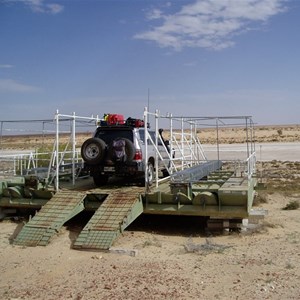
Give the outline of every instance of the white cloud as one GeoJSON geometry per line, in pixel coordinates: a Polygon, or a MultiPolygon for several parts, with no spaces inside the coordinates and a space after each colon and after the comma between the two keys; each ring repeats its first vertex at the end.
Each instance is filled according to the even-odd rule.
{"type": "Polygon", "coordinates": [[[11,3],[19,3],[21,2],[28,6],[32,11],[36,13],[40,13],[57,14],[63,11],[64,7],[63,5],[55,3],[46,3],[45,4],[46,0],[4,0],[4,2],[11,3]]]}
{"type": "Polygon", "coordinates": [[[0,79],[0,92],[11,92],[24,93],[28,93],[39,92],[41,89],[37,87],[20,83],[14,80],[10,79],[0,79]]]}
{"type": "Polygon", "coordinates": [[[53,14],[56,14],[62,12],[64,7],[62,5],[53,3],[51,4],[47,4],[46,6],[49,11],[53,14]]]}
{"type": "Polygon", "coordinates": [[[160,19],[162,17],[162,13],[161,10],[157,9],[152,9],[154,10],[149,11],[146,16],[148,20],[160,19]]]}
{"type": "Polygon", "coordinates": [[[148,12],[146,17],[149,21],[156,20],[154,22],[161,21],[161,25],[155,26],[150,30],[135,35],[134,38],[152,41],[156,43],[161,47],[169,47],[179,51],[186,47],[194,47],[216,49],[216,50],[230,47],[234,45],[233,36],[247,31],[249,25],[260,22],[261,23],[268,21],[269,18],[285,11],[284,4],[286,0],[197,0],[192,4],[183,6],[180,11],[174,14],[163,13],[161,10],[153,9],[152,12],[148,12]]]}
{"type": "Polygon", "coordinates": [[[8,69],[13,68],[13,65],[7,64],[0,64],[0,69],[8,69]]]}

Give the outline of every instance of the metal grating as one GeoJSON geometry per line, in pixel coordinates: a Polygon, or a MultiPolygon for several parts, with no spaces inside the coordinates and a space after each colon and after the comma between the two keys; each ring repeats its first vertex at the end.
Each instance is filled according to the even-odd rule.
{"type": "Polygon", "coordinates": [[[204,177],[209,175],[210,173],[220,169],[222,166],[222,161],[218,160],[212,160],[214,161],[209,161],[177,172],[173,173],[170,178],[171,182],[179,183],[188,182],[196,182],[203,178],[204,177]]]}
{"type": "Polygon", "coordinates": [[[101,249],[105,250],[110,248],[114,240],[118,237],[118,233],[116,230],[112,231],[99,231],[93,230],[89,232],[87,232],[83,231],[79,236],[76,241],[73,248],[79,248],[84,249],[82,248],[97,249],[101,249]]]}
{"type": "Polygon", "coordinates": [[[14,244],[18,245],[31,246],[43,245],[44,246],[48,244],[52,236],[56,234],[63,225],[66,222],[83,210],[84,210],[84,203],[85,194],[75,191],[60,191],[55,194],[41,209],[22,229],[14,241],[14,244]]]}
{"type": "Polygon", "coordinates": [[[139,198],[137,193],[131,192],[117,192],[109,195],[93,216],[86,226],[84,228],[73,245],[73,248],[82,249],[95,249],[104,250],[109,249],[113,242],[124,229],[143,212],[143,207],[142,202],[139,198]]]}

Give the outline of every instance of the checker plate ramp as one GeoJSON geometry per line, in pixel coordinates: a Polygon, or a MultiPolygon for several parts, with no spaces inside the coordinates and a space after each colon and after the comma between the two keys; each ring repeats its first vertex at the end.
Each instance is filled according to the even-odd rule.
{"type": "Polygon", "coordinates": [[[120,191],[109,194],[104,202],[98,209],[79,235],[73,246],[76,249],[92,249],[105,250],[109,249],[114,241],[124,229],[140,215],[143,211],[143,205],[138,193],[132,190],[130,191],[120,191]]]}
{"type": "Polygon", "coordinates": [[[66,222],[79,213],[84,210],[84,199],[86,194],[75,191],[71,191],[60,191],[55,194],[41,209],[22,229],[14,241],[14,244],[26,246],[44,246],[48,244],[52,236],[56,234],[63,225],[66,222]]]}

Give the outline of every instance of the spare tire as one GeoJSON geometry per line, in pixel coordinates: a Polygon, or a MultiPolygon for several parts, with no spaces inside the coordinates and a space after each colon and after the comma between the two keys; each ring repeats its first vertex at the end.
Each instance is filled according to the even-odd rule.
{"type": "MultiPolygon", "coordinates": [[[[109,157],[113,160],[115,161],[118,160],[120,161],[120,152],[117,156],[115,152],[116,150],[114,146],[114,145],[118,144],[118,141],[123,141],[125,145],[124,144],[124,149],[125,155],[123,155],[122,160],[124,163],[125,161],[129,162],[133,160],[135,153],[135,148],[133,142],[126,138],[118,138],[114,140],[113,140],[109,147],[109,157]]],[[[121,149],[117,149],[117,150],[119,153],[121,149]]]]}
{"type": "Polygon", "coordinates": [[[81,148],[81,155],[84,161],[90,164],[94,165],[100,163],[104,158],[105,154],[106,144],[102,139],[98,138],[88,138],[83,144],[81,148]]]}

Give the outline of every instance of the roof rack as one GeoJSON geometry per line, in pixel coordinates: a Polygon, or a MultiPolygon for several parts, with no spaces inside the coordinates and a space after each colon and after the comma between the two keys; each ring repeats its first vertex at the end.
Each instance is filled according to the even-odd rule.
{"type": "MultiPolygon", "coordinates": [[[[132,118],[130,117],[125,120],[123,115],[117,114],[104,114],[104,119],[100,121],[99,121],[98,125],[101,127],[120,127],[120,126],[124,127],[124,126],[133,128],[137,128],[144,127],[145,123],[144,124],[144,120],[140,119],[132,118]]],[[[150,127],[149,122],[147,125],[148,129],[150,127]]]]}

